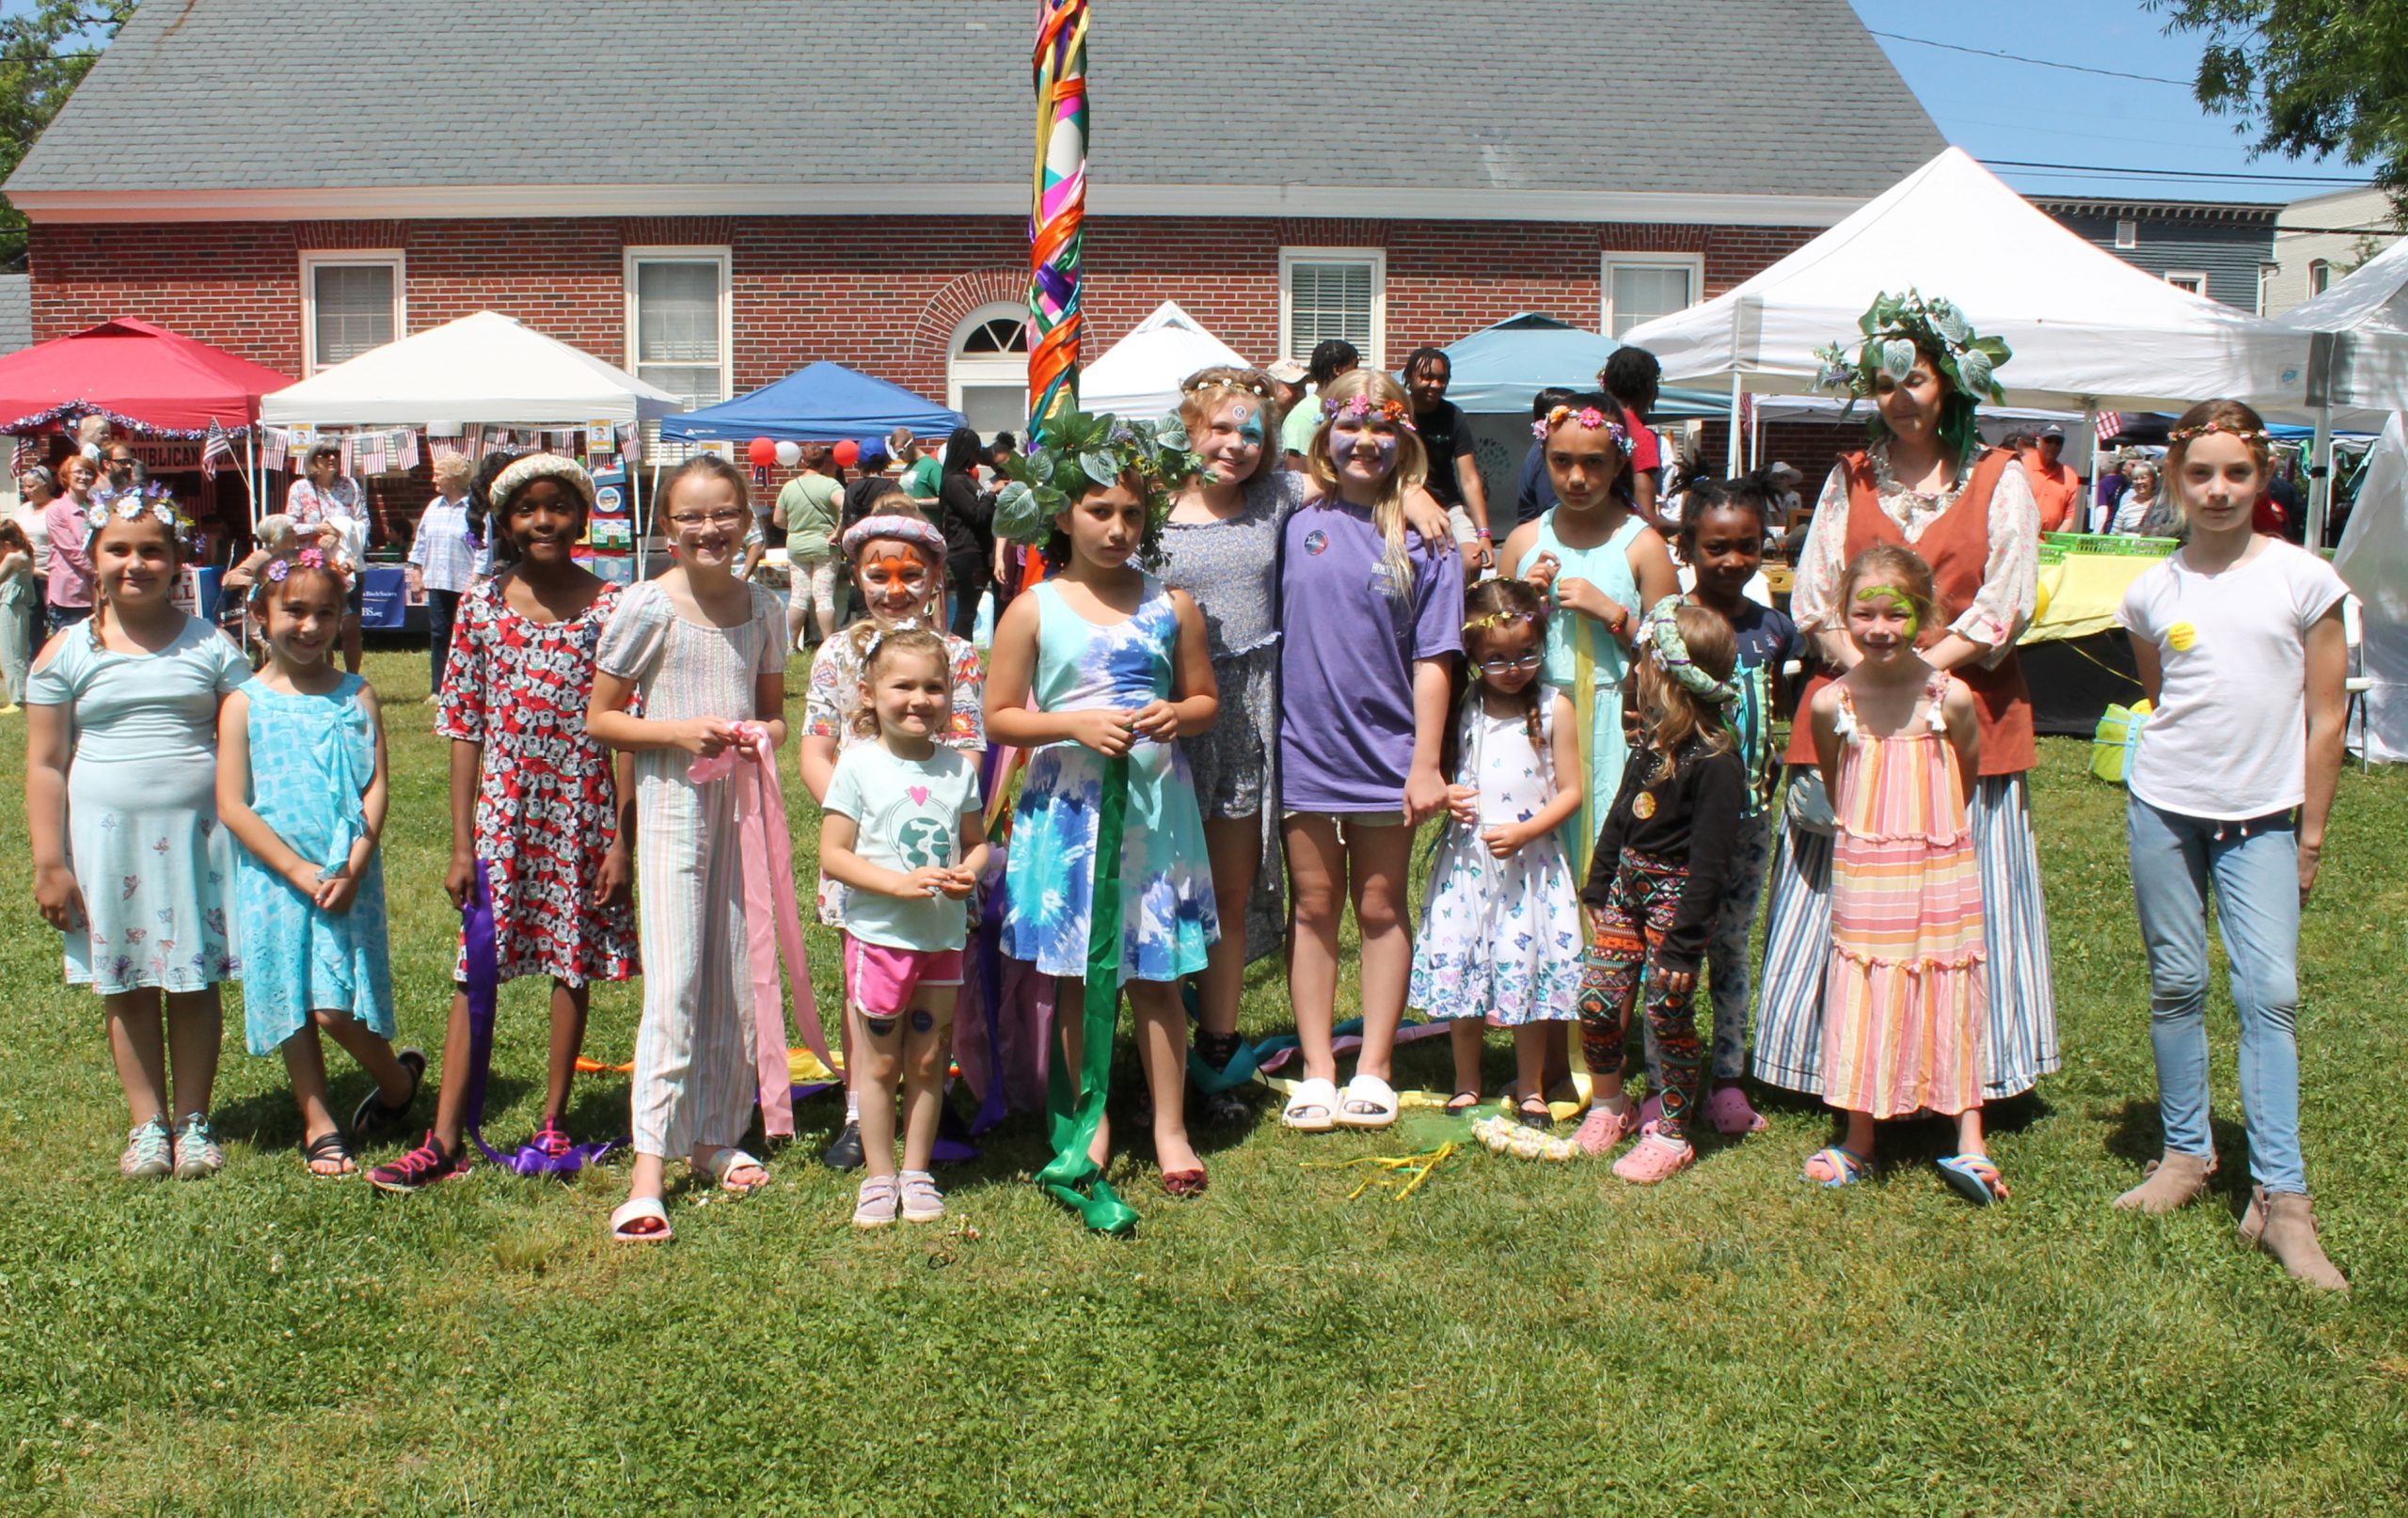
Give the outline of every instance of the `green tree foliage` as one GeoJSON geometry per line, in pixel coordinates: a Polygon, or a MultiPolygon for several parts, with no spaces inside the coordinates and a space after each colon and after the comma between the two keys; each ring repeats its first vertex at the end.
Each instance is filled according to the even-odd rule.
{"type": "Polygon", "coordinates": [[[2367,166],[2392,196],[2396,214],[2408,218],[2408,0],[2149,0],[2150,8],[2168,15],[2168,32],[2198,32],[2207,40],[2195,85],[2196,98],[2210,110],[2243,119],[2238,130],[2256,133],[2255,151],[2294,158],[2337,154],[2353,166],[2367,166]]]}
{"type": "MultiPolygon", "coordinates": [[[[0,180],[13,172],[103,49],[135,10],[135,0],[34,0],[0,14],[0,180]]],[[[12,271],[24,268],[26,244],[25,221],[14,207],[0,199],[0,264],[12,271]]]]}

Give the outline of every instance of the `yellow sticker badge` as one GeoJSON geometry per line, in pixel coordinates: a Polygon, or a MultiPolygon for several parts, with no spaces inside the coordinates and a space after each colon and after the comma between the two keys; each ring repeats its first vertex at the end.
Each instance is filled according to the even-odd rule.
{"type": "Polygon", "coordinates": [[[2197,638],[2197,631],[2194,625],[2186,621],[2172,625],[2166,632],[2167,646],[2178,652],[2189,652],[2194,646],[2197,638]]]}
{"type": "Polygon", "coordinates": [[[1642,791],[1636,799],[1633,805],[1634,815],[1642,821],[1651,818],[1656,814],[1657,808],[1656,799],[1652,792],[1642,791]]]}

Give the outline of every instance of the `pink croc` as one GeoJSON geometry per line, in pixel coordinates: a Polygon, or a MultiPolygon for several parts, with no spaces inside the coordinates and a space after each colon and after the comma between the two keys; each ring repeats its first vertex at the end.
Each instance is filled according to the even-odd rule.
{"type": "Polygon", "coordinates": [[[1689,1167],[1696,1157],[1693,1146],[1685,1140],[1671,1138],[1662,1133],[1655,1123],[1646,1124],[1640,1141],[1613,1164],[1613,1171],[1619,1178],[1633,1184],[1643,1185],[1657,1183],[1689,1167]]]}
{"type": "Polygon", "coordinates": [[[1627,1101],[1620,1110],[1592,1106],[1572,1140],[1582,1153],[1593,1158],[1607,1155],[1639,1130],[1638,1113],[1627,1101]]]}
{"type": "Polygon", "coordinates": [[[1707,1117],[1719,1133],[1729,1135],[1766,1131],[1768,1127],[1767,1119],[1754,1110],[1741,1088],[1735,1083],[1719,1086],[1709,1096],[1704,1105],[1707,1117]]]}

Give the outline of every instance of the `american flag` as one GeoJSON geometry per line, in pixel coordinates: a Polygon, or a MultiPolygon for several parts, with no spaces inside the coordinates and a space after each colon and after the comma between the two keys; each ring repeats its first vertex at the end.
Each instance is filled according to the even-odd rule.
{"type": "Polygon", "coordinates": [[[13,440],[11,474],[21,476],[28,469],[40,462],[41,451],[34,438],[19,435],[13,440]]]}
{"type": "Polygon", "coordinates": [[[2097,414],[2095,435],[2097,442],[2102,445],[2120,435],[2124,430],[2125,422],[2120,413],[2114,411],[2102,411],[2097,414]]]}
{"type": "Polygon", "coordinates": [[[214,481],[221,461],[239,466],[239,461],[230,437],[215,419],[212,418],[209,422],[200,462],[200,469],[204,479],[214,481]]]}

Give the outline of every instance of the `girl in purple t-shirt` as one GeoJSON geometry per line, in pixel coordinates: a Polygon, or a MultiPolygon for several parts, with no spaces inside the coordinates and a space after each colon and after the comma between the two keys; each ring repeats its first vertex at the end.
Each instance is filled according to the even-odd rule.
{"type": "Polygon", "coordinates": [[[1297,1131],[1387,1127],[1399,1107],[1387,1076],[1412,962],[1406,915],[1410,847],[1416,825],[1445,809],[1449,796],[1439,756],[1448,714],[1451,658],[1461,653],[1462,574],[1460,559],[1443,544],[1436,550],[1408,535],[1402,504],[1427,466],[1404,392],[1384,373],[1355,370],[1323,388],[1323,418],[1307,454],[1315,494],[1281,530],[1280,799],[1294,911],[1290,987],[1307,1068],[1281,1118],[1297,1131]],[[1339,1093],[1332,1040],[1340,917],[1351,895],[1360,934],[1364,1037],[1355,1078],[1339,1093]]]}

